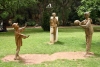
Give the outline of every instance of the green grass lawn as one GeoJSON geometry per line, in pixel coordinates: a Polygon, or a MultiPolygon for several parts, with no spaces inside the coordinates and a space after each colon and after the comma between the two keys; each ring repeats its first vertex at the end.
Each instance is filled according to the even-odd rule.
{"type": "MultiPolygon", "coordinates": [[[[39,54],[37,53],[42,54],[52,54],[56,52],[66,52],[64,51],[68,52],[79,51],[84,51],[86,50],[85,37],[84,30],[80,27],[66,27],[64,28],[59,28],[59,31],[58,42],[53,45],[48,45],[47,42],[49,42],[50,36],[49,37],[50,33],[49,32],[45,32],[40,28],[26,28],[26,29],[23,33],[27,35],[30,35],[30,37],[26,39],[23,39],[23,46],[21,47],[20,54],[39,54]]],[[[0,67],[100,67],[100,28],[99,26],[95,26],[94,29],[93,39],[92,40],[91,51],[94,52],[95,56],[93,57],[88,58],[84,60],[57,60],[50,62],[44,62],[40,64],[26,65],[20,62],[4,62],[0,60],[0,67]]],[[[13,54],[15,54],[16,47],[14,37],[14,32],[13,28],[8,28],[8,32],[0,32],[0,59],[4,57],[5,56],[13,54]]]]}

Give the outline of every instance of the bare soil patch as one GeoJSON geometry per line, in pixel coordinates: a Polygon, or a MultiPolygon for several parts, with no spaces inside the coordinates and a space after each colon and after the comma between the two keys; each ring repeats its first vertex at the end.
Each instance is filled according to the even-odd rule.
{"type": "Polygon", "coordinates": [[[21,61],[26,64],[39,64],[43,62],[49,61],[53,61],[59,59],[63,59],[74,60],[81,59],[85,59],[91,56],[92,56],[94,55],[90,55],[86,57],[85,55],[84,57],[85,53],[86,52],[58,52],[50,55],[48,54],[22,54],[20,55],[20,59],[18,60],[14,60],[15,55],[11,55],[5,56],[6,57],[2,58],[2,61],[7,62],[14,61],[18,62],[21,61]]]}

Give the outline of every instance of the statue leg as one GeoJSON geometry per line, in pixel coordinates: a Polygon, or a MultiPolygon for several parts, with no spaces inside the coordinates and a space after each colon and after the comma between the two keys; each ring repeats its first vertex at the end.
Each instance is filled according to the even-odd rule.
{"type": "Polygon", "coordinates": [[[91,47],[92,35],[88,35],[87,38],[86,49],[86,54],[89,54],[91,47]]]}
{"type": "Polygon", "coordinates": [[[16,50],[16,54],[14,60],[18,60],[19,58],[19,56],[20,46],[17,46],[16,50]]]}
{"type": "Polygon", "coordinates": [[[54,42],[56,39],[56,27],[54,27],[54,42]]]}
{"type": "Polygon", "coordinates": [[[87,43],[88,35],[86,34],[88,34],[86,29],[85,31],[86,37],[85,35],[86,41],[86,45],[87,43]]]}
{"type": "Polygon", "coordinates": [[[86,40],[86,45],[87,43],[87,39],[88,35],[85,36],[86,40]]]}

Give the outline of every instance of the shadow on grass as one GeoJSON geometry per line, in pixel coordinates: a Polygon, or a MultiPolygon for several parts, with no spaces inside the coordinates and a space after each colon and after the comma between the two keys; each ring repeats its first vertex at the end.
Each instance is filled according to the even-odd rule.
{"type": "Polygon", "coordinates": [[[54,44],[60,45],[64,45],[64,42],[58,41],[54,44]]]}

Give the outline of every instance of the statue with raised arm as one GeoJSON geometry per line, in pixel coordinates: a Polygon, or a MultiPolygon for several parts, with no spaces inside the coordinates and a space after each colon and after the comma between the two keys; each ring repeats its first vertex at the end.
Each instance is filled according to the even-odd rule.
{"type": "Polygon", "coordinates": [[[89,18],[90,14],[89,12],[85,12],[84,14],[85,20],[84,19],[81,23],[79,20],[75,20],[74,23],[76,23],[80,25],[85,31],[86,39],[86,55],[91,54],[90,51],[92,38],[93,32],[93,28],[91,22],[92,24],[92,20],[93,19],[89,18]]]}
{"type": "Polygon", "coordinates": [[[58,27],[57,29],[59,23],[58,20],[58,16],[57,18],[56,13],[52,13],[52,17],[50,19],[50,35],[51,33],[50,39],[50,43],[54,44],[52,43],[57,42],[57,41],[58,33],[57,35],[58,31],[58,27]]]}
{"type": "Polygon", "coordinates": [[[29,37],[29,35],[27,36],[21,33],[24,31],[24,30],[27,24],[25,24],[25,26],[21,28],[20,29],[18,23],[13,23],[12,26],[13,26],[15,31],[14,30],[15,34],[15,36],[16,48],[17,46],[16,50],[16,54],[14,59],[17,60],[19,59],[19,54],[20,48],[22,45],[22,37],[24,39],[29,37]]]}

